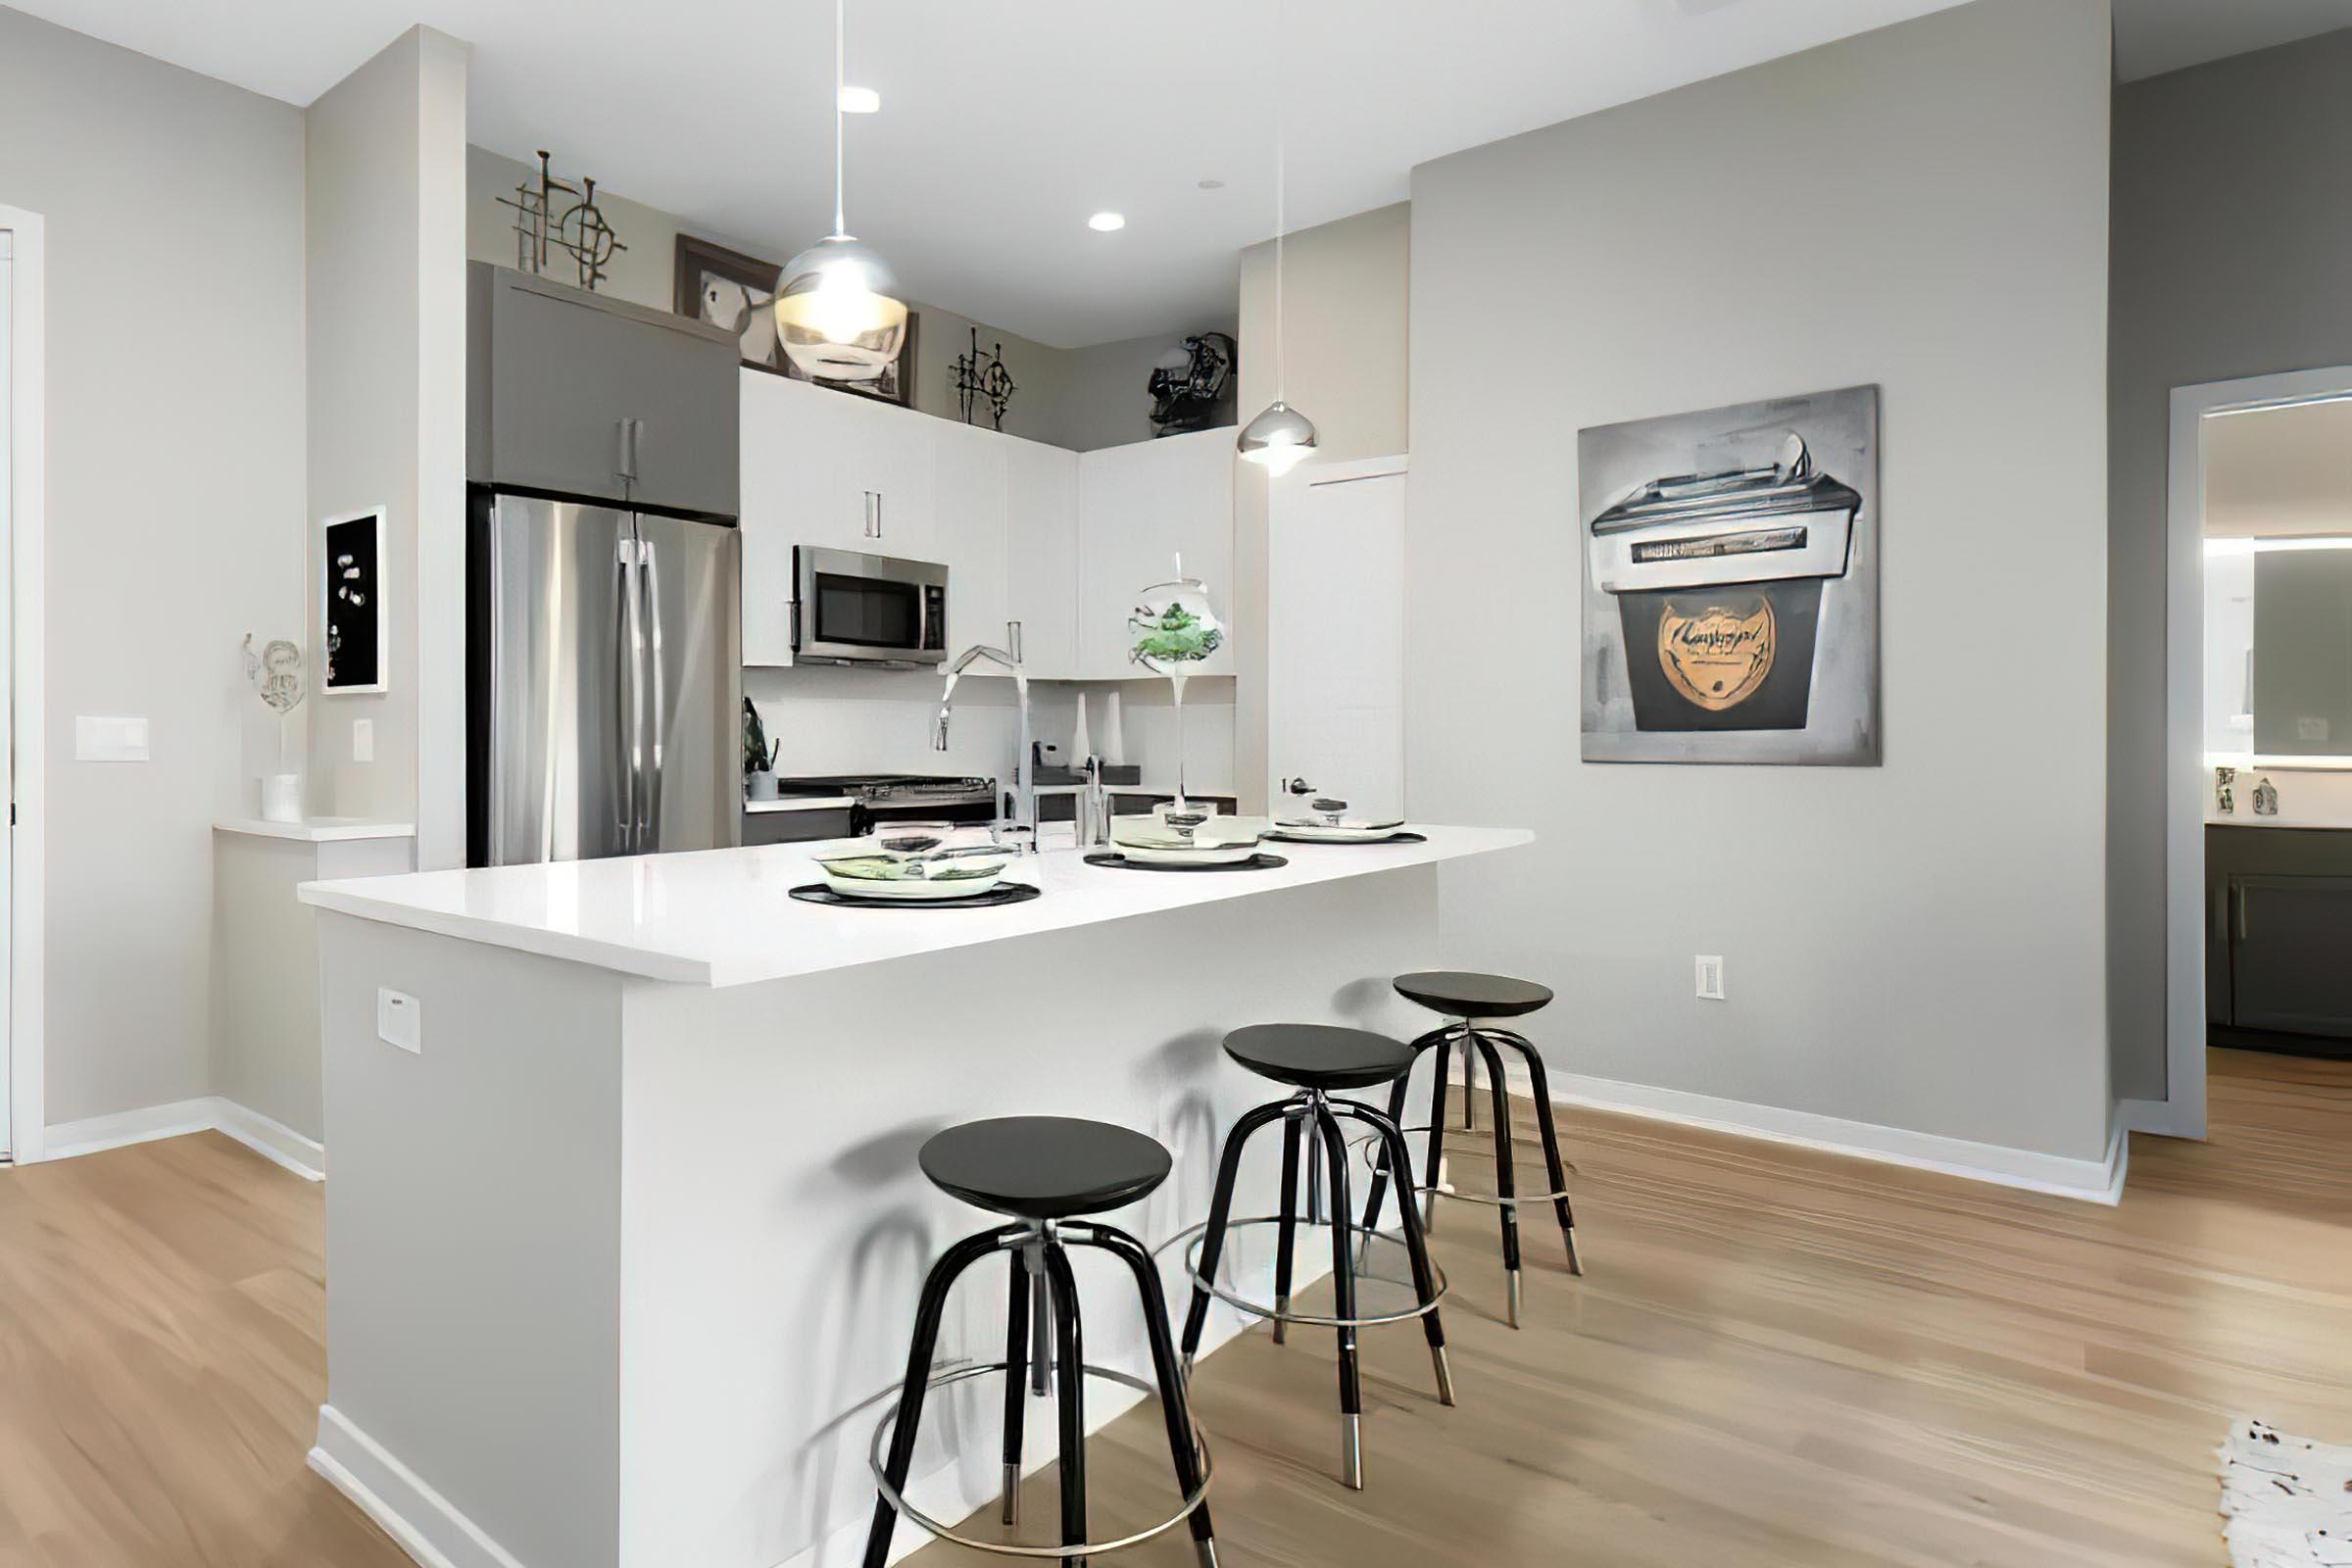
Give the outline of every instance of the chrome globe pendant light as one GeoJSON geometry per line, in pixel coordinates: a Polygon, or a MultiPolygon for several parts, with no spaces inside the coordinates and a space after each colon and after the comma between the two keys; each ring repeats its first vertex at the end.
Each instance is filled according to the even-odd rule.
{"type": "Polygon", "coordinates": [[[836,40],[834,92],[836,203],[833,232],[792,259],[780,272],[773,308],[780,340],[791,363],[813,379],[861,382],[877,378],[896,363],[904,346],[908,311],[884,261],[847,231],[844,196],[844,3],[835,0],[836,40]]]}
{"type": "Polygon", "coordinates": [[[1236,445],[1240,458],[1264,466],[1273,476],[1283,476],[1308,456],[1319,443],[1313,422],[1285,401],[1284,294],[1287,163],[1285,139],[1285,119],[1278,79],[1277,104],[1277,227],[1275,247],[1274,343],[1277,377],[1276,399],[1241,428],[1236,445]]]}

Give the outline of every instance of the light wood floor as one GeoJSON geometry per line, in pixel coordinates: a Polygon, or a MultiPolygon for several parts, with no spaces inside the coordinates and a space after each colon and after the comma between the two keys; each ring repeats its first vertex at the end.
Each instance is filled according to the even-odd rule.
{"type": "MultiPolygon", "coordinates": [[[[1366,1492],[1338,1488],[1330,1336],[1301,1330],[1282,1348],[1253,1334],[1202,1363],[1196,1394],[1220,1460],[1214,1509],[1228,1566],[1851,1564],[2184,1565],[2220,1562],[2212,1451],[2230,1416],[2250,1412],[2306,1435],[2352,1443],[2352,1065],[2216,1052],[2210,1144],[2135,1139],[2128,1200],[2114,1210],[1612,1116],[1568,1116],[1589,1277],[1558,1273],[1557,1233],[1530,1224],[1527,1327],[1503,1327],[1490,1212],[1448,1204],[1438,1240],[1460,1407],[1434,1404],[1420,1334],[1409,1326],[1366,1333],[1366,1492]]],[[[0,1568],[402,1568],[408,1559],[302,1464],[322,1385],[319,1191],[210,1133],[0,1175],[0,1568]]],[[[1141,1521],[1163,1496],[1166,1459],[1155,1414],[1123,1417],[1090,1446],[1098,1522],[1141,1521]]],[[[1191,1564],[1182,1532],[1103,1563],[1191,1564]]],[[[1042,1528],[1054,1518],[1051,1473],[1033,1480],[1026,1512],[1042,1528]]],[[[924,1568],[1001,1561],[942,1545],[912,1559],[924,1568]]]]}

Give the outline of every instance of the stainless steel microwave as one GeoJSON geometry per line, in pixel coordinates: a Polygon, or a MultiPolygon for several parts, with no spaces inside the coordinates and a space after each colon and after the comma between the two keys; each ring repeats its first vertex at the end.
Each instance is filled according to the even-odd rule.
{"type": "Polygon", "coordinates": [[[939,564],[824,548],[795,547],[794,559],[796,593],[793,642],[796,662],[815,663],[861,663],[903,667],[943,662],[947,657],[949,566],[939,564]]]}

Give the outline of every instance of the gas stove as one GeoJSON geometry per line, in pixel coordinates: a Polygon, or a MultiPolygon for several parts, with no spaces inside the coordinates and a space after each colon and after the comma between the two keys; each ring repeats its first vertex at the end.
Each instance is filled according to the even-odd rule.
{"type": "Polygon", "coordinates": [[[859,833],[872,823],[896,820],[942,820],[954,822],[988,822],[997,816],[996,785],[990,778],[885,774],[805,776],[779,779],[779,794],[789,797],[849,797],[856,803],[852,822],[859,833]]]}

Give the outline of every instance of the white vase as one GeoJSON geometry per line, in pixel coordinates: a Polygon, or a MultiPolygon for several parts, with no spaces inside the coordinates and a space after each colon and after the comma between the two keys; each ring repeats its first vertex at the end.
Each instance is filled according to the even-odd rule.
{"type": "Polygon", "coordinates": [[[773,770],[754,771],[748,775],[749,798],[755,801],[768,802],[779,799],[779,777],[773,770]]]}
{"type": "Polygon", "coordinates": [[[267,821],[289,823],[302,821],[303,815],[301,775],[294,773],[262,775],[259,781],[261,817],[267,821]]]}
{"type": "Polygon", "coordinates": [[[1075,720],[1069,749],[1065,759],[1068,765],[1081,768],[1094,753],[1086,694],[1081,692],[1077,695],[1075,720]]]}
{"type": "Polygon", "coordinates": [[[1123,730],[1122,704],[1119,692],[1114,690],[1106,695],[1105,728],[1102,749],[1103,760],[1110,764],[1122,763],[1126,760],[1123,730]]]}

